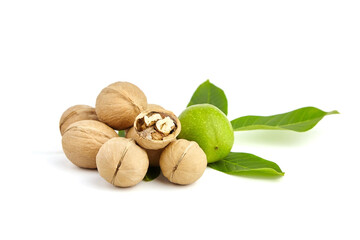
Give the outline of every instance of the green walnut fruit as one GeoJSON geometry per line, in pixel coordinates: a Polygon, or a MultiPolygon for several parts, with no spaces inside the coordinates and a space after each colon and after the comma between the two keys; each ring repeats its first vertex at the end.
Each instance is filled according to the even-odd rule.
{"type": "Polygon", "coordinates": [[[231,150],[234,142],[234,132],[231,124],[223,112],[213,105],[209,104],[196,104],[198,105],[193,105],[187,108],[180,114],[179,119],[181,123],[182,129],[178,137],[179,138],[186,139],[192,141],[196,141],[206,154],[208,163],[217,161],[227,156],[231,150]]]}

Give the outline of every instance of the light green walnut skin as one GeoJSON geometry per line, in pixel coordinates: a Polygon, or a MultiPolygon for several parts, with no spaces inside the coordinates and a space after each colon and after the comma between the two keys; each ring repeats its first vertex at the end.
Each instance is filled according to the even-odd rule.
{"type": "Polygon", "coordinates": [[[181,123],[182,129],[178,137],[179,138],[186,139],[192,141],[196,141],[206,154],[208,164],[219,160],[227,156],[231,150],[234,142],[234,132],[231,124],[224,113],[216,107],[210,104],[196,104],[198,105],[193,105],[187,108],[180,114],[179,119],[181,123]]]}

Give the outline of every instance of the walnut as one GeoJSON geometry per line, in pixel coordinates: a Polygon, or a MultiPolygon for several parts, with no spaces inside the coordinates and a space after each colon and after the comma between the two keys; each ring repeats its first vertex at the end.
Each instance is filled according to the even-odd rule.
{"type": "Polygon", "coordinates": [[[146,152],[141,147],[137,146],[134,140],[120,137],[111,139],[104,144],[100,149],[96,157],[96,161],[99,173],[104,179],[115,186],[124,187],[128,187],[133,186],[142,181],[147,171],[149,165],[149,161],[146,152]]]}
{"type": "Polygon", "coordinates": [[[112,138],[118,137],[117,133],[111,128],[101,122],[93,120],[83,120],[74,123],[69,126],[64,133],[62,139],[62,146],[65,154],[70,161],[79,167],[84,168],[96,169],[96,156],[101,146],[107,141],[112,138]]]}
{"type": "Polygon", "coordinates": [[[82,120],[98,120],[95,110],[96,109],[92,107],[87,105],[76,105],[67,109],[62,115],[59,124],[61,135],[63,135],[68,126],[69,126],[73,123],[82,120]]]}
{"type": "Polygon", "coordinates": [[[207,161],[206,156],[204,152],[199,146],[196,142],[183,139],[179,139],[171,143],[165,148],[160,157],[160,167],[163,174],[170,182],[183,185],[190,184],[196,181],[201,177],[205,170],[207,165],[207,161]]]}
{"type": "Polygon", "coordinates": [[[116,82],[111,84],[102,90],[98,96],[96,102],[96,113],[99,119],[103,122],[115,129],[119,130],[123,130],[131,127],[132,126],[137,115],[142,111],[147,108],[147,101],[146,97],[142,91],[138,87],[133,84],[126,82],[116,82]]]}

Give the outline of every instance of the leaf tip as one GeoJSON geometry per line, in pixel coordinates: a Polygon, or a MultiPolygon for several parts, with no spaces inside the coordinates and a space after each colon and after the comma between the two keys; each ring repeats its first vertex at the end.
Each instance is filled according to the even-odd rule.
{"type": "Polygon", "coordinates": [[[336,114],[340,114],[340,112],[336,110],[334,110],[329,112],[328,111],[327,115],[336,114]]]}

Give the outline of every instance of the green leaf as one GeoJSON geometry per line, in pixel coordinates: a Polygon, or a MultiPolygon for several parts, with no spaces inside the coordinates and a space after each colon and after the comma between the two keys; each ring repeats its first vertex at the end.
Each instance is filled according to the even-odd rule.
{"type": "Polygon", "coordinates": [[[276,115],[268,116],[246,116],[235,119],[231,121],[234,131],[253,130],[265,129],[276,130],[291,130],[299,132],[304,132],[314,127],[324,116],[334,114],[339,114],[338,111],[325,112],[317,108],[313,107],[305,107],[290,112],[276,115]]]}
{"type": "Polygon", "coordinates": [[[227,115],[228,111],[228,105],[226,96],[223,90],[219,88],[213,84],[208,80],[207,80],[198,87],[194,93],[190,101],[187,106],[188,107],[192,105],[201,104],[206,103],[214,105],[227,115]]]}
{"type": "Polygon", "coordinates": [[[125,131],[123,130],[119,130],[118,133],[119,137],[125,137],[125,131]]]}
{"type": "Polygon", "coordinates": [[[208,166],[214,169],[231,175],[244,176],[272,177],[273,176],[283,176],[284,174],[280,168],[276,163],[269,161],[259,157],[252,154],[246,153],[230,152],[228,156],[223,159],[213,163],[209,163],[208,166]]]}
{"type": "Polygon", "coordinates": [[[157,178],[160,174],[160,167],[153,166],[149,166],[149,167],[145,176],[143,180],[144,181],[149,182],[147,181],[151,181],[157,178]]]}

